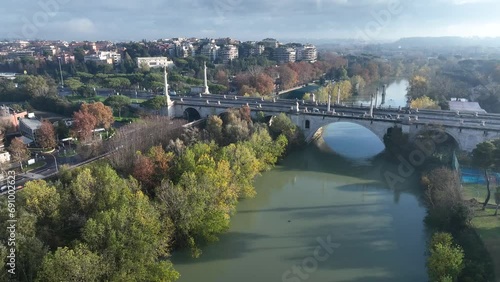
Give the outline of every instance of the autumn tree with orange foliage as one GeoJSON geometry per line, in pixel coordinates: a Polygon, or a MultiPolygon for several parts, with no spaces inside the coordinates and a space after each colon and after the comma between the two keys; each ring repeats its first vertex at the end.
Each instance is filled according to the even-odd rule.
{"type": "Polygon", "coordinates": [[[54,127],[49,121],[45,120],[46,121],[43,121],[38,131],[38,135],[37,140],[38,144],[43,148],[47,149],[51,149],[55,147],[57,143],[55,137],[55,132],[54,127]]]}
{"type": "Polygon", "coordinates": [[[92,131],[93,131],[95,127],[97,122],[95,117],[91,114],[87,112],[84,112],[80,110],[73,115],[74,122],[73,125],[73,135],[77,137],[78,139],[83,140],[89,140],[92,135],[92,131]]]}
{"type": "Polygon", "coordinates": [[[106,129],[109,129],[114,121],[113,112],[111,107],[106,106],[101,102],[95,102],[97,103],[88,104],[84,104],[82,105],[80,110],[83,112],[87,112],[94,116],[96,120],[96,127],[102,127],[106,129]]]}

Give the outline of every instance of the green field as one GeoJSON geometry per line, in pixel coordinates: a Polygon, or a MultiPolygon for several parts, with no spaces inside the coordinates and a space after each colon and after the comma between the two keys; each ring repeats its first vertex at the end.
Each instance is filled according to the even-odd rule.
{"type": "MultiPolygon", "coordinates": [[[[498,216],[494,217],[495,208],[494,194],[494,188],[492,188],[492,194],[489,203],[489,205],[485,211],[481,210],[482,204],[475,209],[475,214],[472,223],[474,227],[492,258],[495,270],[496,277],[500,278],[500,211],[498,216]]],[[[487,194],[485,185],[469,184],[464,186],[464,195],[467,200],[472,199],[476,199],[479,203],[483,203],[487,194]]]]}
{"type": "Polygon", "coordinates": [[[28,172],[45,166],[46,164],[46,162],[40,161],[28,166],[26,166],[23,168],[23,172],[28,172]]]}

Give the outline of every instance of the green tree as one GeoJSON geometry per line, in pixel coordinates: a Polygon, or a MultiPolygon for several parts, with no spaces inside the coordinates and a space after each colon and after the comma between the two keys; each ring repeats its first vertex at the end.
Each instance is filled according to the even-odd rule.
{"type": "Polygon", "coordinates": [[[479,144],[478,144],[472,153],[472,158],[473,164],[483,169],[485,177],[486,183],[487,192],[487,196],[483,205],[483,210],[485,210],[487,206],[491,196],[490,177],[489,173],[489,169],[493,166],[496,147],[492,142],[484,142],[479,144]]]}
{"type": "Polygon", "coordinates": [[[79,79],[75,78],[70,78],[65,81],[66,86],[68,86],[74,94],[75,93],[76,93],[78,89],[82,87],[83,85],[83,84],[79,79]]]}
{"type": "Polygon", "coordinates": [[[124,77],[116,77],[114,78],[109,78],[105,79],[105,83],[107,86],[108,87],[113,89],[117,91],[119,91],[130,88],[131,84],[130,80],[124,77]]]}
{"type": "Polygon", "coordinates": [[[437,102],[426,96],[422,96],[411,101],[411,108],[426,109],[440,109],[440,108],[437,102]]]}
{"type": "Polygon", "coordinates": [[[460,246],[454,245],[450,242],[449,237],[445,238],[439,233],[433,235],[432,244],[430,248],[430,256],[428,257],[427,264],[429,275],[431,281],[441,282],[451,278],[451,281],[455,281],[464,267],[464,254],[463,250],[460,246]],[[433,238],[438,235],[440,238],[433,238]]]}
{"type": "Polygon", "coordinates": [[[121,117],[121,112],[124,107],[130,105],[132,101],[129,97],[121,95],[113,95],[106,99],[104,102],[105,105],[109,106],[118,112],[119,117],[121,117]]]}
{"type": "Polygon", "coordinates": [[[92,97],[96,95],[96,91],[94,89],[97,87],[93,86],[95,87],[88,85],[83,85],[77,89],[77,93],[81,96],[84,97],[92,97]]]}
{"type": "Polygon", "coordinates": [[[155,96],[155,97],[151,99],[144,102],[143,104],[146,108],[154,110],[158,113],[163,107],[167,106],[167,97],[165,96],[155,96]]]}
{"type": "Polygon", "coordinates": [[[428,92],[428,83],[426,78],[422,76],[416,75],[411,79],[409,83],[407,96],[408,96],[414,99],[421,97],[426,96],[428,92]]]}
{"type": "Polygon", "coordinates": [[[98,254],[92,252],[84,245],[78,245],[74,250],[67,247],[59,248],[53,253],[48,254],[43,260],[37,279],[37,281],[102,281],[104,275],[107,271],[106,262],[102,260],[98,254]]]}

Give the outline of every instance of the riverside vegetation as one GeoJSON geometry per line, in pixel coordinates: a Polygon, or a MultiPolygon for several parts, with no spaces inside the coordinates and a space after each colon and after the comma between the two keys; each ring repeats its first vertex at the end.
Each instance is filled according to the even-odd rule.
{"type": "MultiPolygon", "coordinates": [[[[180,248],[190,248],[194,257],[200,256],[204,244],[217,240],[218,235],[228,229],[231,216],[234,212],[239,199],[254,196],[253,180],[260,172],[270,169],[287,150],[300,143],[303,138],[299,129],[283,114],[276,117],[271,125],[251,121],[248,107],[231,111],[222,117],[213,116],[208,119],[204,129],[189,129],[178,134],[174,131],[159,131],[167,134],[162,136],[151,134],[152,139],[159,142],[147,148],[140,143],[131,144],[136,150],[119,151],[108,161],[104,161],[73,170],[63,169],[56,180],[48,182],[41,180],[29,182],[18,195],[16,269],[16,280],[21,281],[174,281],[180,276],[168,258],[171,251],[180,248]]],[[[0,252],[3,258],[7,256],[6,240],[6,200],[2,198],[0,208],[2,245],[0,252]]],[[[159,123],[145,121],[144,128],[159,123]]],[[[1,281],[7,280],[6,272],[2,272],[1,281]]],[[[118,134],[117,139],[127,138],[118,134]]],[[[129,144],[137,139],[129,139],[129,144]]]]}

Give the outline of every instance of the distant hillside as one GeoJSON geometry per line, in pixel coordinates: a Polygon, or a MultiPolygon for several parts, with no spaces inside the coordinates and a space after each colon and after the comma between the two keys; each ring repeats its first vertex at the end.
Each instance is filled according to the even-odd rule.
{"type": "Polygon", "coordinates": [[[468,37],[413,37],[409,38],[403,38],[393,43],[393,45],[400,46],[404,48],[419,47],[470,47],[474,46],[491,47],[500,47],[500,37],[490,38],[468,37]]]}

